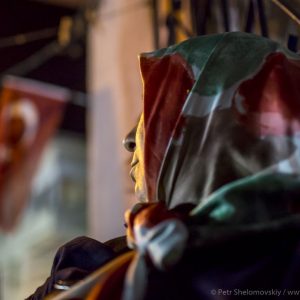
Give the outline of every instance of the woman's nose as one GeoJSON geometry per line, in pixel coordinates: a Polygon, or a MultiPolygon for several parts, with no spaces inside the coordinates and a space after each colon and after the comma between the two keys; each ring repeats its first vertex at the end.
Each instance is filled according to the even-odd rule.
{"type": "Polygon", "coordinates": [[[123,144],[126,150],[128,150],[130,152],[134,152],[136,148],[136,143],[135,138],[137,126],[135,126],[126,136],[123,141],[123,144]]]}

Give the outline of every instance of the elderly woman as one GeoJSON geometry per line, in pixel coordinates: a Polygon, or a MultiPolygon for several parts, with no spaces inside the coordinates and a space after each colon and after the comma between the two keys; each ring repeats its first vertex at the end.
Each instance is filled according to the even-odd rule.
{"type": "MultiPolygon", "coordinates": [[[[281,297],[300,288],[300,238],[300,148],[300,57],[270,40],[246,33],[227,33],[219,35],[204,36],[191,39],[177,45],[140,56],[140,63],[144,86],[144,110],[137,128],[135,141],[129,136],[125,141],[125,146],[134,152],[131,175],[135,183],[135,191],[140,202],[126,216],[128,246],[134,250],[105,263],[117,255],[110,247],[99,244],[99,258],[90,270],[85,270],[80,263],[79,269],[86,274],[103,265],[96,280],[92,284],[88,277],[82,285],[91,285],[84,292],[89,299],[228,299],[238,296],[260,296],[265,295],[281,297]]],[[[52,290],[56,273],[53,272],[50,286],[48,291],[52,290]]],[[[73,261],[74,268],[82,258],[78,257],[78,262],[73,261]]],[[[82,291],[77,290],[78,295],[83,297],[82,291]]]]}

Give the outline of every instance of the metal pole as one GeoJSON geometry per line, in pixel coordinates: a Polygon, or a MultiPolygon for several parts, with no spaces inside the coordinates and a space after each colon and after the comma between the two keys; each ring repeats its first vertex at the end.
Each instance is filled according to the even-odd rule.
{"type": "Polygon", "coordinates": [[[272,2],[276,5],[286,14],[295,22],[300,26],[300,14],[295,11],[297,10],[295,10],[282,1],[278,0],[272,0],[272,2]]]}
{"type": "Polygon", "coordinates": [[[267,24],[265,12],[263,0],[257,0],[257,6],[258,10],[259,18],[261,29],[261,35],[265,37],[268,37],[268,26],[267,24]]]}
{"type": "Polygon", "coordinates": [[[152,21],[153,29],[154,47],[155,49],[159,49],[160,48],[159,45],[159,28],[158,13],[158,9],[157,0],[151,0],[152,12],[152,21]]]}
{"type": "Polygon", "coordinates": [[[245,28],[245,32],[250,32],[248,33],[252,32],[253,25],[254,19],[254,9],[253,0],[249,0],[248,12],[247,17],[245,28]]]}
{"type": "Polygon", "coordinates": [[[226,0],[221,0],[221,5],[222,9],[223,19],[224,31],[226,32],[230,31],[229,18],[228,1],[226,0]]]}

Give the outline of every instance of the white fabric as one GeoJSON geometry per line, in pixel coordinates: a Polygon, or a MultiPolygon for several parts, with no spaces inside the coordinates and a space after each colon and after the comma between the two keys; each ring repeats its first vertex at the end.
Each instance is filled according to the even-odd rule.
{"type": "Polygon", "coordinates": [[[134,228],[135,244],[130,246],[136,247],[137,253],[130,266],[126,274],[124,290],[122,300],[141,300],[143,298],[147,283],[147,268],[145,258],[147,254],[156,268],[160,270],[166,270],[178,263],[184,251],[188,236],[188,232],[184,224],[179,219],[168,219],[151,228],[149,228],[142,226],[135,226],[134,228]]]}

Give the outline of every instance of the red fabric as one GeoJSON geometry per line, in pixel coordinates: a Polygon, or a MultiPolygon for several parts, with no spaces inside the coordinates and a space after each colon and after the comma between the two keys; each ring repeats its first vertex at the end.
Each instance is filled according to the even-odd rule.
{"type": "Polygon", "coordinates": [[[193,73],[190,67],[184,59],[178,54],[172,54],[161,58],[151,57],[152,58],[142,57],[140,59],[141,70],[144,83],[144,115],[145,137],[145,147],[144,151],[145,155],[145,174],[148,191],[148,197],[149,201],[156,201],[155,197],[156,185],[160,169],[170,138],[174,133],[173,131],[177,122],[181,122],[180,114],[184,103],[188,94],[194,83],[193,73]]]}
{"type": "Polygon", "coordinates": [[[13,229],[26,206],[30,193],[33,175],[38,165],[42,151],[46,143],[52,135],[60,120],[66,99],[56,99],[52,96],[47,96],[47,92],[44,88],[42,96],[38,83],[26,85],[26,80],[18,79],[18,81],[7,85],[4,83],[1,95],[0,114],[0,229],[9,230],[13,229]],[[21,88],[18,84],[22,84],[21,88]]]}
{"type": "Polygon", "coordinates": [[[300,62],[287,59],[282,53],[275,53],[268,56],[262,69],[252,78],[242,83],[237,93],[244,98],[242,103],[245,113],[238,114],[238,120],[254,133],[260,136],[269,135],[290,135],[300,130],[300,125],[299,121],[300,117],[300,62]]]}

